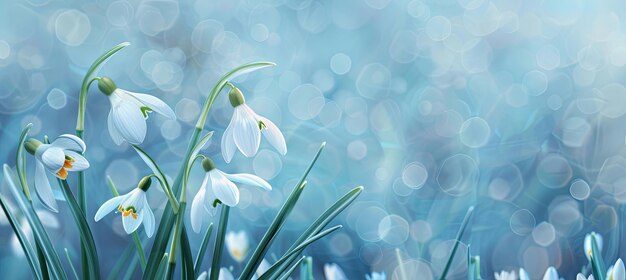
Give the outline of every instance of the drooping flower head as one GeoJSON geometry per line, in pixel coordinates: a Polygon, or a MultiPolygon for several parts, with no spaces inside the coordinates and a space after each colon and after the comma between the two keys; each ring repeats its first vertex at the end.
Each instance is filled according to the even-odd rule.
{"type": "Polygon", "coordinates": [[[175,113],[168,105],[158,98],[147,94],[136,93],[124,90],[117,87],[113,80],[107,77],[103,77],[98,80],[98,88],[108,97],[111,104],[111,109],[109,113],[107,122],[109,132],[114,143],[119,145],[126,141],[131,144],[139,145],[144,141],[147,129],[146,121],[149,112],[156,112],[167,117],[172,120],[176,119],[175,113]]]}
{"type": "Polygon", "coordinates": [[[123,226],[126,233],[130,234],[136,230],[143,222],[146,233],[149,238],[154,234],[155,220],[154,214],[147,201],[146,192],[149,188],[151,184],[151,176],[146,176],[141,180],[136,188],[127,194],[112,198],[105,202],[98,210],[94,219],[97,222],[109,213],[114,211],[122,216],[123,226]]]}
{"type": "Polygon", "coordinates": [[[325,264],[324,267],[324,273],[326,280],[348,280],[347,276],[345,274],[341,268],[337,265],[337,264],[334,263],[330,264],[325,264]]]}
{"type": "Polygon", "coordinates": [[[237,87],[232,87],[229,93],[229,99],[234,110],[232,118],[222,137],[221,145],[223,157],[227,163],[231,161],[237,148],[245,157],[253,157],[257,152],[260,145],[261,133],[275,149],[284,156],[287,152],[286,143],[283,134],[275,124],[268,119],[257,114],[246,104],[242,93],[237,87]]]}
{"type": "Polygon", "coordinates": [[[232,182],[237,182],[242,184],[254,186],[267,190],[272,190],[271,185],[260,177],[250,174],[231,174],[225,173],[216,168],[212,160],[206,158],[202,161],[202,165],[206,173],[202,184],[199,190],[195,196],[191,205],[190,216],[192,227],[195,232],[199,232],[201,228],[206,213],[213,215],[216,207],[221,204],[233,207],[237,205],[239,201],[239,188],[232,182]]]}
{"type": "Polygon", "coordinates": [[[496,275],[494,275],[496,280],[517,280],[517,276],[515,271],[509,271],[511,272],[503,271],[499,272],[501,273],[493,273],[496,275]]]}
{"type": "Polygon", "coordinates": [[[245,231],[233,232],[231,231],[226,234],[225,239],[226,246],[229,253],[232,258],[237,262],[242,263],[245,259],[249,250],[249,243],[247,235],[245,231]]]}
{"type": "Polygon", "coordinates": [[[27,140],[24,144],[25,149],[36,158],[35,183],[35,190],[43,205],[50,210],[58,213],[57,204],[53,194],[51,186],[47,176],[46,171],[63,180],[67,178],[68,172],[86,170],[89,166],[89,162],[81,155],[86,151],[86,146],[82,139],[74,135],[68,134],[64,134],[56,138],[51,144],[44,144],[38,140],[33,138],[27,140]]]}
{"type": "Polygon", "coordinates": [[[603,243],[603,239],[601,235],[597,233],[593,232],[591,232],[585,236],[584,243],[585,256],[586,256],[589,261],[591,261],[592,251],[592,234],[595,235],[596,244],[600,252],[602,249],[603,243]]]}

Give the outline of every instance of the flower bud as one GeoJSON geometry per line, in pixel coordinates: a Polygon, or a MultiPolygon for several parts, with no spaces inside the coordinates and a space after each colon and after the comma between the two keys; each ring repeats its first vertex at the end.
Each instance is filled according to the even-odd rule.
{"type": "Polygon", "coordinates": [[[146,193],[151,185],[151,177],[153,176],[146,176],[142,178],[138,184],[137,188],[138,188],[144,191],[146,193]]]}
{"type": "Polygon", "coordinates": [[[215,169],[215,165],[213,161],[211,159],[207,158],[205,158],[204,160],[203,158],[202,165],[204,169],[206,173],[207,172],[208,172],[214,169],[215,169]]]}
{"type": "Polygon", "coordinates": [[[107,77],[103,77],[98,80],[98,87],[102,93],[108,96],[112,94],[117,88],[117,87],[115,83],[111,78],[107,77]]]}
{"type": "Polygon", "coordinates": [[[38,147],[43,143],[38,140],[33,138],[29,138],[24,144],[24,147],[29,154],[34,155],[38,147]]]}
{"type": "Polygon", "coordinates": [[[245,99],[242,92],[237,88],[236,87],[232,87],[228,94],[230,102],[233,108],[245,103],[245,99]]]}

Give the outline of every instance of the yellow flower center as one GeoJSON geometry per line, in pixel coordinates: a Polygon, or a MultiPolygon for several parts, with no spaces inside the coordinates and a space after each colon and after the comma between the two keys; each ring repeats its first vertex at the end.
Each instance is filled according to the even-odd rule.
{"type": "Polygon", "coordinates": [[[60,178],[64,180],[67,178],[68,174],[67,170],[65,170],[73,167],[72,163],[76,160],[69,156],[65,156],[65,158],[63,166],[57,173],[57,174],[60,178]]]}
{"type": "Polygon", "coordinates": [[[130,206],[126,207],[126,211],[121,205],[118,208],[118,212],[121,212],[123,217],[127,217],[130,216],[134,219],[137,219],[137,214],[135,208],[136,207],[130,206]]]}

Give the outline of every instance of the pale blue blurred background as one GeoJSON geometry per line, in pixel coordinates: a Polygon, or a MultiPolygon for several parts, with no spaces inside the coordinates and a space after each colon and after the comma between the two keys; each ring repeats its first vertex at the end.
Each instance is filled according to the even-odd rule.
{"type": "MultiPolygon", "coordinates": [[[[543,0],[509,0],[217,1],[132,0],[92,1],[0,0],[0,160],[13,164],[16,139],[25,123],[33,122],[32,136],[74,133],[79,88],[84,74],[93,60],[110,47],[126,40],[133,43],[108,62],[100,73],[112,77],[122,89],[153,94],[169,103],[179,117],[175,122],[154,114],[149,120],[146,147],[170,176],[174,177],[204,99],[219,76],[235,66],[260,59],[279,64],[235,81],[255,110],[280,125],[287,139],[289,153],[283,158],[265,142],[257,156],[249,160],[238,154],[231,164],[225,164],[219,153],[219,141],[233,111],[224,95],[217,99],[205,128],[216,132],[206,152],[223,171],[255,173],[271,182],[275,189],[269,193],[243,186],[241,205],[232,212],[230,230],[247,230],[254,246],[322,141],[328,142],[303,198],[271,252],[279,256],[318,213],[351,188],[362,184],[366,189],[356,203],[332,224],[344,224],[345,228],[305,251],[314,258],[315,274],[321,278],[323,263],[337,262],[353,280],[371,271],[386,271],[390,279],[397,279],[395,248],[400,248],[410,279],[432,279],[441,273],[466,208],[476,204],[476,212],[464,242],[471,242],[470,254],[480,255],[483,277],[490,279],[495,271],[524,268],[537,279],[549,265],[556,266],[562,277],[571,278],[587,263],[582,247],[583,235],[592,230],[604,235],[605,260],[613,264],[623,246],[622,203],[626,202],[626,176],[625,139],[626,87],[622,86],[626,61],[626,37],[620,26],[626,18],[623,1],[543,0]]],[[[91,167],[87,172],[90,221],[98,206],[111,196],[104,177],[110,175],[123,193],[131,189],[149,170],[128,146],[114,146],[106,130],[107,100],[94,86],[89,97],[85,133],[91,167]]],[[[111,216],[93,224],[103,270],[108,271],[131,239],[123,233],[120,218],[111,216]]],[[[0,266],[4,277],[21,278],[32,277],[5,218],[0,219],[0,245],[0,266]]],[[[47,216],[57,250],[67,247],[78,265],[78,236],[66,208],[47,216]]],[[[465,279],[467,246],[463,245],[453,265],[449,279],[465,279]]],[[[162,210],[166,198],[156,187],[149,192],[151,205],[162,210]]],[[[193,193],[202,181],[202,172],[198,167],[190,181],[193,193]]],[[[226,255],[224,260],[237,274],[243,268],[226,255]]],[[[190,232],[193,248],[198,248],[201,236],[190,232]]]]}

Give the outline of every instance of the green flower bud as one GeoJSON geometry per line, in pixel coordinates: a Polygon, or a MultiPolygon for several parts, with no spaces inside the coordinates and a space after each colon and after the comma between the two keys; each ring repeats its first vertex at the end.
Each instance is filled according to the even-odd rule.
{"type": "Polygon", "coordinates": [[[138,184],[137,188],[138,188],[144,191],[146,193],[151,185],[151,177],[153,176],[146,176],[142,178],[138,184]]]}
{"type": "Polygon", "coordinates": [[[111,78],[107,77],[103,77],[98,80],[98,87],[102,93],[103,93],[108,96],[112,94],[117,88],[117,87],[115,83],[111,78]]]}
{"type": "Polygon", "coordinates": [[[29,154],[34,155],[37,149],[41,144],[42,146],[42,142],[36,139],[32,138],[30,138],[24,143],[24,147],[29,154]]]}
{"type": "Polygon", "coordinates": [[[245,103],[245,99],[242,92],[237,88],[236,87],[232,87],[228,94],[230,102],[233,108],[245,103]]]}
{"type": "Polygon", "coordinates": [[[202,165],[205,171],[208,172],[214,169],[215,169],[215,165],[213,161],[211,160],[212,159],[206,158],[202,160],[202,165]]]}

